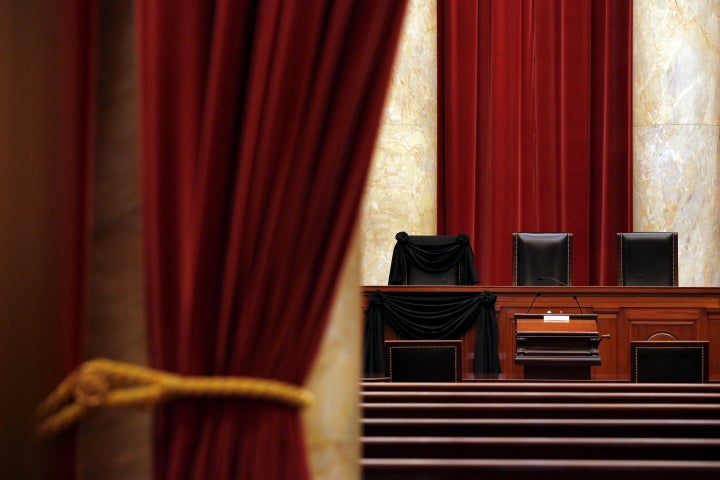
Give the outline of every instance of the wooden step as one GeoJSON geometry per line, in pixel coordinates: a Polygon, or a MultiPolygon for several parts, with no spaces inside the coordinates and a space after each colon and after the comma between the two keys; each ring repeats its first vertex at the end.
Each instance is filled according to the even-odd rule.
{"type": "Polygon", "coordinates": [[[457,392],[462,391],[505,392],[519,391],[534,392],[644,392],[648,393],[677,392],[681,393],[696,392],[720,394],[720,382],[686,384],[688,383],[645,383],[590,381],[575,381],[571,382],[549,381],[543,382],[502,380],[504,381],[466,381],[454,383],[400,382],[361,382],[361,392],[384,391],[392,392],[405,391],[436,391],[457,392]]]}
{"type": "Polygon", "coordinates": [[[361,423],[363,436],[430,436],[499,437],[510,436],[541,437],[545,436],[560,437],[612,437],[625,438],[634,437],[657,438],[720,438],[720,420],[672,419],[575,419],[559,418],[553,419],[521,418],[468,419],[428,418],[362,418],[361,423]]]}
{"type": "Polygon", "coordinates": [[[365,403],[361,404],[363,418],[456,418],[460,419],[481,418],[556,418],[579,419],[634,419],[638,418],[651,419],[711,419],[720,420],[720,403],[702,404],[685,403],[679,404],[655,403],[508,403],[365,403]]]}
{"type": "Polygon", "coordinates": [[[363,480],[514,480],[521,479],[544,480],[682,480],[717,480],[720,476],[720,461],[650,460],[575,460],[531,459],[477,459],[473,460],[449,459],[362,459],[363,480]]]}
{"type": "Polygon", "coordinates": [[[720,393],[716,393],[700,391],[684,392],[670,392],[666,391],[656,392],[638,391],[530,391],[484,391],[480,390],[468,391],[444,391],[440,390],[400,391],[389,391],[369,391],[361,393],[361,403],[387,403],[391,402],[408,403],[558,403],[673,403],[720,403],[720,393]]]}
{"type": "Polygon", "coordinates": [[[454,458],[458,459],[505,458],[579,459],[650,460],[720,460],[720,439],[694,438],[649,438],[567,437],[362,437],[363,458],[454,458]]]}

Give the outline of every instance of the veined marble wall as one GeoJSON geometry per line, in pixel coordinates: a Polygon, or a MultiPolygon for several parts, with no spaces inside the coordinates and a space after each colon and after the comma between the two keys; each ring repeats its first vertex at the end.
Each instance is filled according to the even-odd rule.
{"type": "Polygon", "coordinates": [[[362,475],[359,467],[361,447],[360,442],[360,397],[358,389],[362,368],[362,305],[357,286],[360,279],[360,251],[358,239],[350,246],[338,284],[328,325],[305,387],[315,394],[315,401],[302,415],[310,462],[311,478],[315,480],[360,480],[362,475]]]}
{"type": "Polygon", "coordinates": [[[633,146],[634,150],[633,205],[634,231],[677,231],[679,238],[679,282],[681,286],[720,286],[720,270],[717,266],[720,255],[720,175],[718,162],[720,158],[720,0],[634,0],[633,23],[634,34],[633,85],[633,146]]]}
{"type": "MultiPolygon", "coordinates": [[[[677,231],[679,235],[679,280],[681,286],[720,286],[720,270],[715,267],[720,259],[720,7],[720,0],[634,0],[633,25],[633,147],[634,151],[633,214],[635,231],[677,231]]],[[[369,180],[359,229],[363,253],[362,280],[365,285],[386,284],[395,233],[404,230],[411,234],[436,234],[436,60],[436,5],[432,0],[411,0],[369,180]]]]}
{"type": "Polygon", "coordinates": [[[437,33],[435,0],[410,0],[404,26],[372,165],[369,176],[359,229],[363,253],[362,268],[363,285],[376,285],[387,284],[391,258],[397,232],[404,231],[410,234],[432,235],[436,233],[436,197],[437,91],[436,86],[437,58],[436,39],[437,33]]]}

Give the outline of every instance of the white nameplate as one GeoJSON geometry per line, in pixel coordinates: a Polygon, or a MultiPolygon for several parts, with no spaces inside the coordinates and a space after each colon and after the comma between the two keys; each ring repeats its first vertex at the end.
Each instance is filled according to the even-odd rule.
{"type": "Polygon", "coordinates": [[[570,318],[569,315],[544,315],[542,319],[546,322],[562,322],[569,323],[570,318]]]}

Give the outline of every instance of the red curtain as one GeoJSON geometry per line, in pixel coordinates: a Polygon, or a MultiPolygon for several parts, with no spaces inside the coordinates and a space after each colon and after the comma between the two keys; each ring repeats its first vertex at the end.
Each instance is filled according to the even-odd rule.
{"type": "Polygon", "coordinates": [[[85,311],[87,272],[90,246],[92,183],[95,143],[97,40],[97,6],[93,0],[63,1],[61,7],[57,9],[59,26],[58,43],[60,53],[57,59],[58,77],[57,101],[59,106],[59,117],[57,123],[60,162],[55,177],[55,185],[58,203],[59,242],[62,246],[59,287],[62,291],[60,297],[62,304],[60,313],[63,336],[60,379],[77,366],[82,359],[82,319],[85,311]]]}
{"type": "MultiPolygon", "coordinates": [[[[144,208],[151,363],[155,367],[184,374],[236,375],[275,379],[302,385],[323,334],[335,284],[354,225],[374,144],[405,3],[382,0],[307,1],[297,0],[137,1],[144,208]]],[[[296,410],[263,400],[179,400],[160,409],[156,430],[155,478],[227,479],[232,478],[299,479],[308,477],[300,418],[296,410]]]]}
{"type": "MultiPolygon", "coordinates": [[[[57,254],[57,291],[59,307],[52,330],[59,333],[58,342],[59,360],[55,363],[57,383],[83,360],[82,348],[84,319],[86,311],[88,262],[90,257],[92,181],[95,145],[97,38],[98,19],[96,2],[92,0],[72,1],[64,0],[57,3],[55,14],[55,43],[51,48],[57,54],[50,69],[57,74],[52,104],[56,106],[55,131],[52,141],[57,145],[56,162],[52,170],[52,186],[55,210],[54,226],[56,230],[57,254]]],[[[70,432],[61,437],[52,476],[58,479],[75,477],[74,433],[70,432]]]]}
{"type": "Polygon", "coordinates": [[[453,234],[463,232],[471,235],[481,284],[504,285],[511,284],[511,233],[521,231],[573,232],[573,278],[575,285],[610,285],[616,283],[615,232],[627,231],[632,227],[631,188],[631,89],[632,1],[622,0],[549,0],[463,1],[439,0],[439,48],[438,233],[453,234]]]}

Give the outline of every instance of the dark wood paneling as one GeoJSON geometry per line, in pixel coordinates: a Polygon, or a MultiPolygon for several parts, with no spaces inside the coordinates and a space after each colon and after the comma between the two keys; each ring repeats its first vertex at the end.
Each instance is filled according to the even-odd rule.
{"type": "MultiPolygon", "coordinates": [[[[600,345],[601,366],[592,367],[592,380],[630,380],[630,341],[645,340],[654,336],[659,339],[710,340],[710,380],[720,380],[720,288],[678,287],[564,287],[400,286],[367,286],[362,289],[367,303],[368,294],[377,290],[388,292],[439,292],[446,291],[481,292],[487,290],[497,295],[496,308],[499,336],[499,353],[502,372],[501,377],[506,379],[523,378],[523,367],[514,364],[515,338],[513,319],[515,313],[541,313],[549,311],[556,313],[593,313],[598,315],[598,333],[605,336],[600,345]]],[[[463,368],[466,378],[471,378],[476,329],[472,328],[463,336],[464,352],[463,368]]],[[[386,326],[386,338],[394,340],[398,336],[386,326]]]]}
{"type": "Polygon", "coordinates": [[[704,338],[710,340],[709,363],[709,369],[710,380],[720,380],[720,311],[712,309],[707,309],[707,330],[705,333],[704,338]]]}

